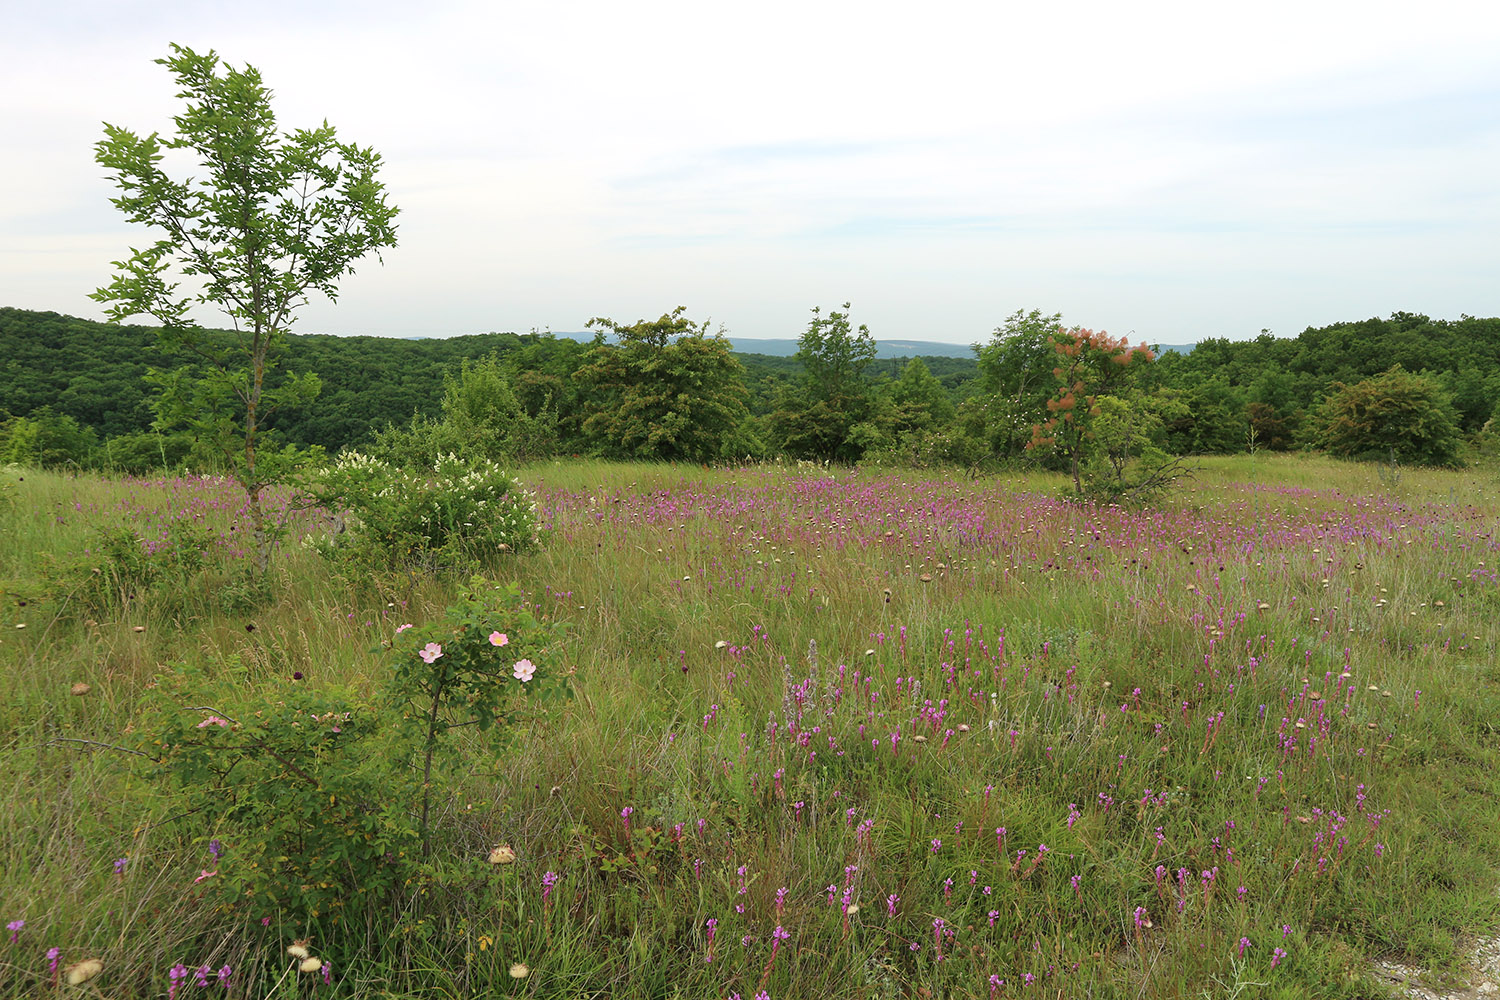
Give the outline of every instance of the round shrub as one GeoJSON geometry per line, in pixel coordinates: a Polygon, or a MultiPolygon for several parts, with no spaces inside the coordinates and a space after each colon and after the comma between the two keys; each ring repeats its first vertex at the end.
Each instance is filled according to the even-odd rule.
{"type": "Polygon", "coordinates": [[[325,554],[351,556],[362,562],[384,568],[421,567],[429,569],[461,567],[499,552],[525,552],[539,542],[539,520],[534,496],[500,466],[487,460],[467,461],[450,454],[439,458],[430,468],[400,468],[353,451],[340,457],[311,487],[311,492],[335,516],[335,532],[314,542],[325,554]]]}
{"type": "Polygon", "coordinates": [[[1337,457],[1382,460],[1392,457],[1405,464],[1450,467],[1460,466],[1459,451],[1462,441],[1457,415],[1451,401],[1436,382],[1396,366],[1381,374],[1353,385],[1335,384],[1333,394],[1325,401],[1319,414],[1321,425],[1317,443],[1337,457]]]}

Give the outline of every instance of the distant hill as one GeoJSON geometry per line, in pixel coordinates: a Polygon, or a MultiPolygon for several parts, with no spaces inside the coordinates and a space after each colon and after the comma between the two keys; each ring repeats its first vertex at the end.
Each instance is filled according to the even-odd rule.
{"type": "MultiPolygon", "coordinates": [[[[915,356],[938,357],[973,358],[971,346],[938,342],[903,340],[877,340],[877,358],[884,359],[915,356]]],[[[778,356],[790,356],[796,354],[799,344],[797,339],[763,339],[730,337],[734,350],[738,352],[778,356]]]]}
{"type": "MultiPolygon", "coordinates": [[[[884,359],[922,356],[928,357],[974,358],[970,345],[913,340],[877,340],[877,358],[884,359]]],[[[735,352],[775,357],[791,357],[797,353],[800,342],[796,339],[764,339],[727,336],[735,352]]],[[[581,331],[552,331],[553,336],[581,341],[593,340],[593,333],[581,331]]]]}

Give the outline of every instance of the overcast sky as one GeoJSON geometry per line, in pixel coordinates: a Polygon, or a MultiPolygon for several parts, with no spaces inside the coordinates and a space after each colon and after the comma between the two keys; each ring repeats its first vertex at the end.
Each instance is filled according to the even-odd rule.
{"type": "Polygon", "coordinates": [[[1035,2],[630,2],[430,3],[60,0],[6,7],[0,56],[0,304],[101,317],[88,296],[145,232],[123,224],[92,151],[104,121],[143,132],[166,130],[179,107],[168,71],[153,63],[175,42],[261,69],[283,129],[331,122],[342,137],[382,152],[401,245],[344,282],[338,305],[317,300],[301,312],[297,331],[407,336],[532,329],[577,330],[595,314],[627,322],[682,306],[742,337],[798,337],[812,306],[846,302],[877,338],[976,342],[1020,307],[1063,313],[1064,321],[1163,344],[1249,336],[1411,310],[1442,318],[1500,313],[1500,4],[1485,2],[1035,2]]]}

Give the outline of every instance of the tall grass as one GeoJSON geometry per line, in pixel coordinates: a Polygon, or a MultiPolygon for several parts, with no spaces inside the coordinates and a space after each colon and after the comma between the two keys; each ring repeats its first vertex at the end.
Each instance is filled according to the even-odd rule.
{"type": "Polygon", "coordinates": [[[230,921],[194,891],[210,836],[134,776],[117,750],[152,679],[177,664],[247,666],[250,684],[344,684],[376,692],[388,670],[377,649],[398,624],[434,617],[460,583],[337,573],[292,538],[275,561],[273,603],[236,602],[236,509],[208,483],[105,481],[26,472],[0,563],[0,788],[1,922],[27,922],[0,956],[2,995],[29,995],[48,981],[46,948],[102,956],[107,996],[163,996],[172,965],[232,967],[230,995],[437,996],[988,996],[1381,995],[1366,960],[1381,955],[1458,974],[1464,937],[1496,925],[1500,601],[1494,472],[1404,473],[1396,483],[1361,465],[1261,455],[1211,461],[1177,495],[1148,510],[1086,507],[1055,500],[1062,481],[1044,476],[977,481],[794,468],[714,469],[555,462],[523,470],[550,529],[542,552],[489,567],[574,628],[560,668],[573,671],[574,701],[503,735],[466,733],[463,768],[439,803],[443,850],[432,877],[367,925],[333,930],[230,921]],[[205,568],[125,595],[89,584],[99,525],[120,520],[150,532],[186,512],[214,531],[205,568]],[[328,984],[289,971],[284,945],[308,932],[335,969],[328,984]],[[496,843],[516,850],[515,865],[484,863],[496,843]]]}

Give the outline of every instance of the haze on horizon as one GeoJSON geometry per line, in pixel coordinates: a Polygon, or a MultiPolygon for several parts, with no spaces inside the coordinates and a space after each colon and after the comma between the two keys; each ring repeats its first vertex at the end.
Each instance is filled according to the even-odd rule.
{"type": "Polygon", "coordinates": [[[88,295],[147,233],[124,224],[92,153],[105,121],[138,131],[167,130],[180,105],[161,58],[172,41],[262,70],[283,130],[330,121],[343,138],[381,151],[402,245],[343,283],[339,304],[316,300],[301,311],[296,331],[419,337],[534,328],[577,331],[590,316],[653,317],[680,304],[741,338],[796,338],[813,307],[853,302],[853,318],[879,338],[975,343],[1019,308],[1061,311],[1065,321],[1160,344],[1246,337],[1411,310],[1442,318],[1500,314],[1500,59],[1500,8],[1484,3],[1265,3],[1256,5],[951,3],[906,9],[850,3],[496,5],[439,1],[423,9],[390,1],[234,4],[69,1],[9,12],[0,45],[0,187],[0,304],[100,318],[88,295]]]}

